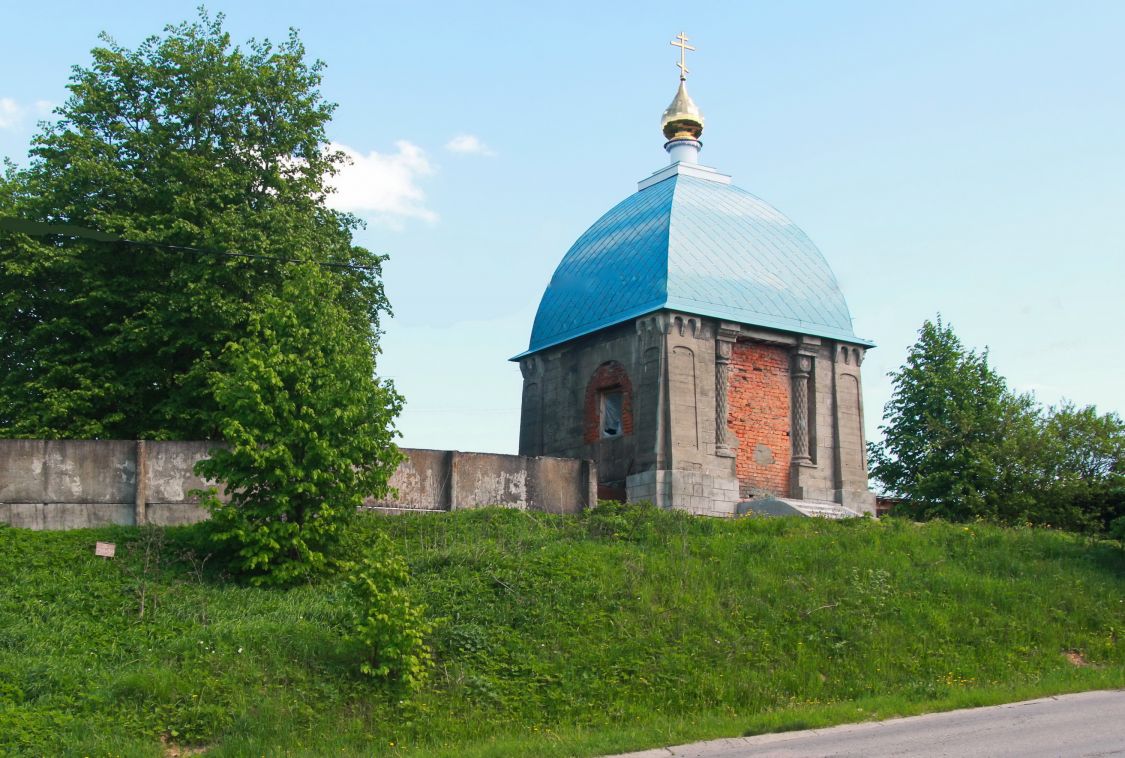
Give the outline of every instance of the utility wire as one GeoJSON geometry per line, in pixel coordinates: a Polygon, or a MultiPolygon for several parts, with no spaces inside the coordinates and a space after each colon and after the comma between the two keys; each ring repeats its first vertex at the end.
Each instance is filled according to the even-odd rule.
{"type": "Polygon", "coordinates": [[[69,224],[52,224],[9,217],[0,217],[0,229],[38,237],[58,236],[93,240],[103,242],[114,242],[137,247],[147,247],[182,252],[264,260],[287,263],[312,263],[325,267],[363,271],[375,271],[377,267],[354,264],[329,262],[306,259],[246,253],[166,243],[134,241],[101,231],[69,224]]]}

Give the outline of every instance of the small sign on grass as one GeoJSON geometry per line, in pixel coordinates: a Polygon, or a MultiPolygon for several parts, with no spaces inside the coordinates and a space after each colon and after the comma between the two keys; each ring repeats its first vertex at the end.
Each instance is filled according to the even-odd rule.
{"type": "Polygon", "coordinates": [[[115,558],[115,551],[116,547],[115,543],[97,541],[95,547],[95,555],[100,557],[111,558],[115,558]]]}

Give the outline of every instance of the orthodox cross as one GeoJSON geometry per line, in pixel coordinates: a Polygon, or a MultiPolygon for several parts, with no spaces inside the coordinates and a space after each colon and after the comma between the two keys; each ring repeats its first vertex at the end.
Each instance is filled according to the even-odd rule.
{"type": "Polygon", "coordinates": [[[695,48],[687,44],[688,37],[681,31],[676,39],[669,44],[681,48],[680,60],[676,65],[681,70],[680,78],[684,82],[689,71],[686,66],[686,51],[695,51],[695,48]]]}

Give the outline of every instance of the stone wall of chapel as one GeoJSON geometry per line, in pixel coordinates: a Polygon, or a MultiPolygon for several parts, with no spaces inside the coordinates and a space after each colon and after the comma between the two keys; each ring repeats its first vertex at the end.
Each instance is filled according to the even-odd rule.
{"type": "Polygon", "coordinates": [[[874,494],[868,489],[866,447],[864,434],[861,367],[865,352],[858,347],[842,344],[834,349],[833,361],[837,391],[837,406],[838,434],[836,496],[839,501],[856,510],[873,513],[875,508],[874,494]]]}
{"type": "Polygon", "coordinates": [[[874,509],[874,496],[867,488],[860,367],[864,351],[861,346],[663,311],[549,348],[519,361],[524,377],[520,454],[594,459],[601,488],[620,490],[624,486],[627,496],[708,515],[733,515],[737,499],[768,495],[837,503],[862,511],[874,509]],[[623,434],[603,439],[595,433],[597,391],[615,385],[627,388],[628,413],[623,414],[623,434]],[[800,395],[794,395],[795,361],[807,367],[807,439],[798,433],[802,424],[792,416],[800,395]],[[715,392],[724,382],[718,364],[728,365],[726,399],[729,428],[723,445],[717,439],[716,414],[722,411],[715,392]],[[807,443],[808,458],[795,460],[794,444],[807,443]],[[717,345],[731,345],[729,365],[717,345]]]}
{"type": "Polygon", "coordinates": [[[789,494],[791,452],[790,369],[790,352],[786,347],[756,342],[740,342],[733,346],[728,390],[730,427],[738,440],[736,467],[741,496],[746,498],[765,493],[783,497],[789,494]]]}
{"type": "Polygon", "coordinates": [[[664,348],[667,365],[667,453],[666,468],[701,471],[707,474],[732,475],[728,459],[716,460],[715,455],[715,394],[716,390],[715,357],[715,322],[687,314],[668,312],[664,348]]]}
{"type": "Polygon", "coordinates": [[[600,484],[624,487],[625,479],[646,463],[653,446],[654,425],[646,416],[655,416],[654,400],[645,393],[656,393],[656,385],[645,381],[645,354],[634,323],[630,322],[540,352],[521,361],[524,378],[524,395],[521,417],[520,454],[569,457],[595,460],[600,484]],[[597,429],[596,409],[596,391],[614,384],[626,389],[622,436],[607,438],[589,432],[597,429]]]}

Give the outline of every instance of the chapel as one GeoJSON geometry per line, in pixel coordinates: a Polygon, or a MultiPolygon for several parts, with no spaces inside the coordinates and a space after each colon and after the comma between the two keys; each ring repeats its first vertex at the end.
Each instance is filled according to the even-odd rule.
{"type": "Polygon", "coordinates": [[[847,304],[827,261],[807,235],[774,207],[731,183],[731,177],[698,162],[705,117],[687,92],[684,52],[692,49],[682,32],[672,44],[680,48],[680,86],[660,122],[670,163],[638,183],[637,191],[608,211],[578,238],[559,264],[540,302],[527,350],[515,357],[523,376],[519,454],[593,459],[597,464],[600,498],[639,501],[706,515],[734,516],[764,502],[805,515],[843,516],[874,512],[875,495],[868,489],[860,366],[873,343],[855,336],[847,304]]]}

